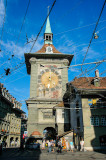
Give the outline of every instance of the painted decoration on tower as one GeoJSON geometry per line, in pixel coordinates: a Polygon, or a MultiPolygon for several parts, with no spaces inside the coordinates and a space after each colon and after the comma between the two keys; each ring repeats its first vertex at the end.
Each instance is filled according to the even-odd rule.
{"type": "Polygon", "coordinates": [[[37,93],[37,97],[42,98],[49,98],[56,99],[61,97],[62,87],[61,88],[62,84],[61,71],[62,70],[57,68],[62,67],[59,64],[55,65],[51,65],[41,64],[43,65],[39,65],[38,68],[38,80],[37,93]]]}

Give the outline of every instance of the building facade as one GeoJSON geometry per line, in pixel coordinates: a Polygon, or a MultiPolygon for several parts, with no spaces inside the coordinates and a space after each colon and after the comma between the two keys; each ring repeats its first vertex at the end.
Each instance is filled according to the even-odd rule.
{"type": "Polygon", "coordinates": [[[21,142],[23,138],[27,137],[27,122],[28,118],[27,118],[26,114],[21,114],[21,142]],[[26,131],[26,135],[25,133],[26,131]]]}
{"type": "Polygon", "coordinates": [[[71,82],[67,84],[67,95],[66,93],[64,97],[65,99],[69,98],[70,100],[70,120],[71,128],[73,128],[75,135],[75,144],[78,148],[80,141],[80,139],[83,138],[85,143],[84,146],[86,150],[106,149],[106,77],[99,77],[99,73],[98,70],[96,70],[95,75],[95,77],[86,77],[76,78],[71,82]]]}
{"type": "Polygon", "coordinates": [[[4,88],[3,84],[0,83],[0,139],[3,143],[5,145],[8,147],[13,146],[20,146],[21,127],[21,114],[24,112],[21,110],[21,106],[22,104],[17,101],[16,100],[16,99],[9,94],[8,90],[5,89],[7,88],[4,88]]]}
{"type": "MultiPolygon", "coordinates": [[[[42,48],[38,51],[35,53],[26,53],[25,56],[25,60],[27,69],[27,73],[31,75],[30,86],[30,97],[26,102],[26,103],[28,107],[28,136],[29,136],[34,132],[35,134],[37,130],[41,135],[42,138],[43,136],[43,131],[46,130],[55,130],[55,117],[53,114],[53,110],[56,105],[62,102],[64,93],[65,93],[66,89],[66,84],[68,81],[68,74],[67,67],[64,66],[69,66],[73,57],[73,55],[63,54],[60,52],[54,47],[52,39],[53,39],[53,34],[51,30],[49,19],[49,16],[47,19],[46,29],[44,35],[44,44],[42,48]]],[[[64,123],[62,123],[64,120],[61,121],[61,116],[59,114],[58,117],[60,120],[58,120],[57,132],[60,133],[60,132],[64,132],[64,123]]]]}

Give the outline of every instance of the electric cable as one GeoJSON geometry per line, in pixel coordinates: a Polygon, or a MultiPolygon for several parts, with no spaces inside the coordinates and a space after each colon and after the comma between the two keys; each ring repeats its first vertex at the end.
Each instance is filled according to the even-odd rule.
{"type": "MultiPolygon", "coordinates": [[[[86,57],[91,44],[94,37],[94,35],[96,31],[96,29],[97,27],[101,16],[106,2],[106,0],[105,0],[103,5],[98,19],[95,27],[90,41],[86,52],[84,57],[83,60],[82,65],[84,63],[86,57]]],[[[82,66],[81,67],[81,72],[82,70],[82,66]]]]}
{"type": "MultiPolygon", "coordinates": [[[[50,10],[43,24],[40,29],[39,33],[37,34],[36,39],[35,39],[33,44],[31,48],[29,54],[31,52],[40,34],[45,24],[47,19],[51,12],[55,4],[56,0],[54,0],[54,1],[50,10]]],[[[13,69],[10,71],[10,73],[20,67],[24,64],[26,63],[24,62],[20,63],[19,62],[18,66],[17,66],[13,69]]],[[[27,10],[26,13],[24,17],[24,20],[27,13],[27,10]]],[[[20,32],[22,29],[23,25],[22,23],[21,29],[20,32]]],[[[28,6],[27,9],[28,11],[29,4],[28,2],[28,6]]],[[[4,77],[3,75],[0,79],[4,77]]],[[[30,3],[30,0],[29,1],[30,3]]],[[[23,20],[23,22],[24,22],[24,21],[23,20]]],[[[20,34],[19,33],[19,35],[20,35],[20,34]]]]}
{"type": "Polygon", "coordinates": [[[47,19],[51,12],[56,2],[56,0],[54,0],[54,1],[50,10],[42,26],[41,27],[41,28],[37,35],[36,39],[35,39],[33,44],[31,48],[29,53],[31,53],[32,50],[40,34],[47,20],[47,19]]]}
{"type": "MultiPolygon", "coordinates": [[[[20,30],[19,35],[18,35],[16,43],[15,48],[13,52],[15,52],[17,47],[17,45],[19,41],[20,36],[22,31],[23,25],[24,25],[26,16],[29,8],[30,2],[32,0],[28,0],[28,4],[26,10],[23,20],[20,30]]],[[[9,60],[13,59],[14,55],[14,54],[10,56],[12,57],[7,60],[9,60]]],[[[7,1],[8,0],[6,0],[6,1],[7,1]]],[[[5,61],[5,63],[6,63],[6,62],[5,61]]]]}
{"type": "MultiPolygon", "coordinates": [[[[84,26],[78,27],[68,30],[55,34],[53,35],[57,35],[69,32],[80,29],[88,27],[96,24],[97,23],[91,23],[93,24],[89,24],[84,26]]],[[[106,21],[106,20],[102,20],[104,21],[100,21],[99,24],[106,21]]],[[[100,33],[98,31],[95,33],[100,33]]],[[[101,29],[103,29],[106,28],[105,26],[104,28],[101,29]]],[[[100,31],[100,30],[99,29],[99,31],[100,31]]]]}

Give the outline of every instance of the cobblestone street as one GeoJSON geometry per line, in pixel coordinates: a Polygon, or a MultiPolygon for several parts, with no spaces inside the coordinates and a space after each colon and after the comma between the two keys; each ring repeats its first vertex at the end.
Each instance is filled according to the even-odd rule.
{"type": "Polygon", "coordinates": [[[47,150],[26,150],[22,151],[17,148],[18,149],[9,148],[11,149],[4,149],[2,155],[0,155],[0,160],[94,160],[94,159],[98,160],[102,160],[106,159],[106,152],[98,153],[100,152],[73,152],[73,153],[69,151],[69,152],[64,151],[61,153],[54,152],[48,153],[47,150]]]}

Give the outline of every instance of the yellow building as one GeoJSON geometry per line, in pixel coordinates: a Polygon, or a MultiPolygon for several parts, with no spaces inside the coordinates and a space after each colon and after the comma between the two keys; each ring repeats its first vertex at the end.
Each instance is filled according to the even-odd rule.
{"type": "Polygon", "coordinates": [[[4,88],[3,84],[0,83],[0,140],[4,143],[2,144],[8,146],[6,147],[14,146],[18,146],[16,147],[20,146],[21,127],[21,114],[24,112],[21,109],[21,103],[20,103],[14,98],[10,95],[6,89],[7,88],[4,88]]]}

